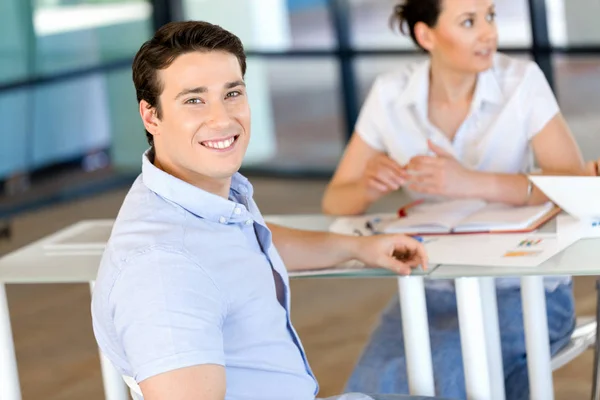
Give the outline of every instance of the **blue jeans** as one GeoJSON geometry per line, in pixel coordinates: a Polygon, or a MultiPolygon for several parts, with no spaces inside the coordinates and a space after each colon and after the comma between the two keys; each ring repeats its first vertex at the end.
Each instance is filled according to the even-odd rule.
{"type": "MultiPolygon", "coordinates": [[[[351,376],[346,389],[347,392],[379,393],[409,393],[408,387],[401,316],[398,297],[395,297],[385,310],[380,321],[351,376]]],[[[432,353],[436,395],[457,399],[466,399],[455,291],[426,289],[426,296],[432,353]]],[[[509,289],[497,289],[497,298],[506,394],[506,400],[529,400],[529,387],[520,288],[509,289]]],[[[563,284],[551,292],[546,292],[549,338],[552,356],[569,342],[575,323],[574,302],[571,284],[563,284]]]]}

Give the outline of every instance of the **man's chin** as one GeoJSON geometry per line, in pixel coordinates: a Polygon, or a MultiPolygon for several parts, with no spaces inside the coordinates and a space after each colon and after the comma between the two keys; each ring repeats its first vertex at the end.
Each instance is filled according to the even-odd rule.
{"type": "Polygon", "coordinates": [[[232,166],[228,168],[224,168],[213,172],[213,174],[211,174],[214,179],[224,180],[226,179],[230,179],[233,175],[237,173],[241,167],[241,164],[237,164],[239,165],[232,166]]]}

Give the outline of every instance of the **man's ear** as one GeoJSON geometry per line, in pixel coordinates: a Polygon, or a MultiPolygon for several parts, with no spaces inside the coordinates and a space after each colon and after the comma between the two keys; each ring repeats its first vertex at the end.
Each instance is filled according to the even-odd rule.
{"type": "Polygon", "coordinates": [[[158,118],[156,108],[151,106],[147,101],[141,100],[139,104],[139,111],[144,125],[147,131],[153,135],[153,136],[159,134],[158,130],[158,126],[160,122],[158,118]]]}
{"type": "Polygon", "coordinates": [[[431,28],[422,22],[416,22],[414,29],[415,37],[417,41],[421,47],[429,52],[433,49],[435,42],[431,28]]]}

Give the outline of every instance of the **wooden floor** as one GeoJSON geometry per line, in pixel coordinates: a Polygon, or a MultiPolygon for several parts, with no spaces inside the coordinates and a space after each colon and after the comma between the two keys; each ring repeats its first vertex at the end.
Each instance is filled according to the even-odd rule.
{"type": "MultiPolygon", "coordinates": [[[[27,400],[98,400],[104,398],[97,352],[92,332],[89,308],[90,298],[88,285],[80,284],[58,285],[10,285],[7,289],[23,396],[27,400]]],[[[321,396],[333,395],[340,392],[377,318],[378,313],[396,291],[394,279],[344,279],[322,280],[292,280],[292,320],[304,343],[311,364],[321,385],[321,396]]],[[[49,208],[25,215],[14,221],[14,236],[11,242],[0,244],[0,254],[22,245],[82,219],[93,218],[114,218],[124,195],[125,191],[115,191],[92,198],[49,208]]],[[[290,181],[267,179],[253,179],[257,201],[264,214],[319,212],[320,197],[325,184],[320,181],[290,181]]],[[[555,374],[556,399],[571,400],[589,398],[592,373],[592,351],[588,352],[555,374]]],[[[575,278],[575,288],[578,315],[593,314],[595,307],[594,278],[575,278]]],[[[391,197],[377,208],[388,209],[398,204],[391,197]]]]}

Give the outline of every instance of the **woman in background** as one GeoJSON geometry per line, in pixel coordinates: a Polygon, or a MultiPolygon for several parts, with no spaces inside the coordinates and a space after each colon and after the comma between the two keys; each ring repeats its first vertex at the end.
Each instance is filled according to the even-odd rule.
{"type": "MultiPolygon", "coordinates": [[[[561,114],[556,100],[541,70],[532,62],[519,60],[497,53],[497,33],[493,0],[407,0],[394,8],[393,21],[403,32],[406,27],[413,41],[429,55],[428,59],[378,77],[363,106],[352,137],[323,199],[323,212],[337,215],[360,214],[381,197],[404,186],[413,197],[475,198],[521,206],[544,203],[548,199],[530,183],[525,174],[533,171],[535,159],[541,174],[585,174],[580,151],[561,114]]],[[[384,312],[348,383],[348,391],[391,393],[408,393],[401,315],[397,296],[384,312]]],[[[427,281],[426,288],[436,392],[442,397],[466,398],[455,293],[453,281],[427,281]]],[[[519,279],[510,278],[496,279],[506,395],[509,400],[529,399],[529,392],[519,279]]],[[[553,355],[569,341],[575,322],[571,280],[568,276],[545,278],[550,345],[553,355]]]]}

